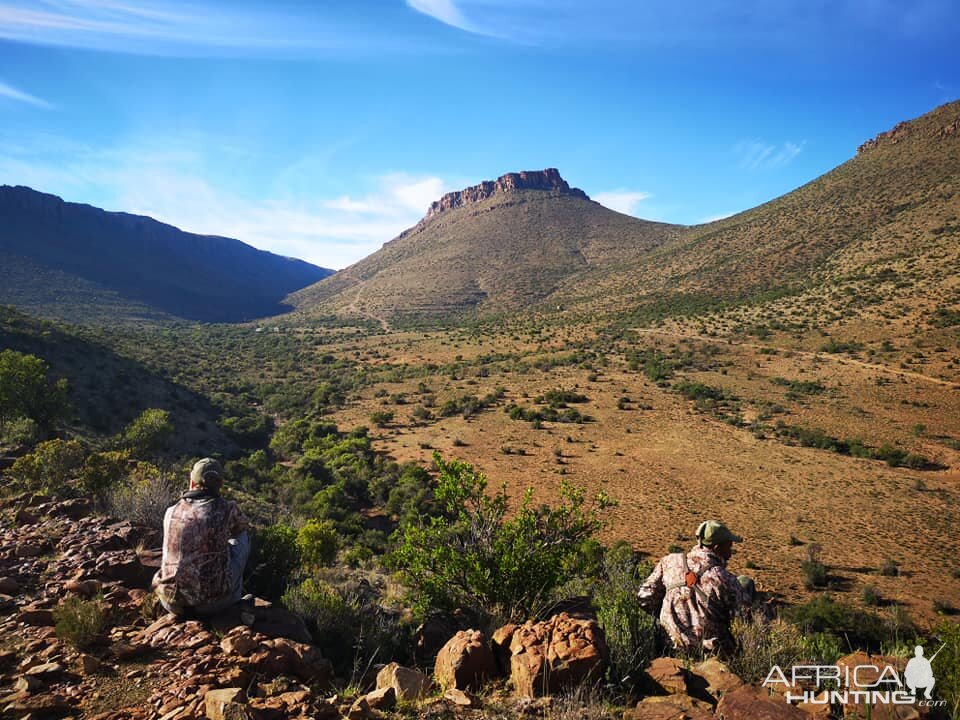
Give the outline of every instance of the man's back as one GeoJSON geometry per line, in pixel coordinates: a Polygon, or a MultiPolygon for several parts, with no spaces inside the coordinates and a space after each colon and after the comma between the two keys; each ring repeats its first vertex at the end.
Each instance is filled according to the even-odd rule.
{"type": "Polygon", "coordinates": [[[190,493],[166,511],[164,518],[164,541],[161,568],[156,583],[159,595],[169,603],[191,607],[201,606],[216,602],[230,595],[233,590],[233,582],[230,576],[230,553],[228,539],[242,530],[241,515],[236,503],[217,496],[203,495],[191,498],[190,493]]]}

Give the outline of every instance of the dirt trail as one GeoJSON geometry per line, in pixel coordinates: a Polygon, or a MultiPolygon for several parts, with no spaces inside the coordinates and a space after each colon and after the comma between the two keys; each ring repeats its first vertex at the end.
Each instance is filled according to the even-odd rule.
{"type": "Polygon", "coordinates": [[[883,365],[866,362],[847,357],[826,353],[800,350],[748,342],[739,342],[728,339],[706,336],[693,333],[680,333],[649,328],[634,328],[634,332],[708,342],[728,345],[732,347],[748,347],[756,349],[773,349],[784,353],[789,352],[795,355],[823,361],[830,361],[844,365],[853,365],[906,378],[911,378],[936,384],[960,390],[960,383],[953,382],[911,371],[902,370],[883,365]]]}
{"type": "Polygon", "coordinates": [[[390,332],[392,328],[388,321],[383,316],[375,314],[360,308],[359,304],[365,287],[365,283],[361,282],[352,301],[347,307],[347,311],[362,315],[377,321],[385,332],[390,332]]]}

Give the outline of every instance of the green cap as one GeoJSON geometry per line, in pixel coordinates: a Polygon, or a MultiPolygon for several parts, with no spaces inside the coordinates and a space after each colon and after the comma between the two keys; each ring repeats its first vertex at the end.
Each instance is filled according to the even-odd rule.
{"type": "Polygon", "coordinates": [[[721,544],[728,542],[742,542],[742,537],[734,534],[721,522],[714,520],[707,520],[698,527],[696,535],[698,540],[701,545],[709,546],[721,544]]]}
{"type": "Polygon", "coordinates": [[[192,486],[201,487],[209,487],[211,480],[215,484],[223,481],[223,469],[221,463],[215,459],[211,458],[204,458],[195,463],[190,474],[190,481],[192,486]]]}

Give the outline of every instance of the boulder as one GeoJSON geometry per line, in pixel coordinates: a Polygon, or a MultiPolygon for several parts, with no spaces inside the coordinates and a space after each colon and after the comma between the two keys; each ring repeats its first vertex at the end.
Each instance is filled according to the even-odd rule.
{"type": "Polygon", "coordinates": [[[436,659],[434,676],[438,684],[445,689],[452,687],[463,690],[468,689],[479,689],[486,680],[497,675],[496,663],[492,652],[483,633],[477,630],[464,630],[456,633],[440,650],[436,659]]]}
{"type": "Polygon", "coordinates": [[[491,637],[491,645],[497,665],[502,675],[507,675],[510,671],[510,659],[511,655],[510,646],[513,636],[519,626],[515,624],[511,623],[498,628],[491,637]]]}
{"type": "MultiPolygon", "coordinates": [[[[841,658],[836,663],[840,669],[842,677],[849,674],[850,680],[849,690],[896,690],[901,689],[893,682],[886,682],[887,678],[892,678],[892,673],[886,669],[888,665],[902,678],[906,663],[906,659],[889,656],[873,655],[862,652],[855,652],[841,658]],[[855,673],[854,668],[859,668],[855,673]]],[[[843,708],[843,718],[869,718],[873,720],[910,720],[921,717],[916,705],[872,704],[859,703],[852,699],[843,708]]]]}
{"type": "Polygon", "coordinates": [[[561,613],[545,621],[536,623],[529,622],[521,626],[513,633],[510,645],[511,680],[516,693],[524,697],[532,697],[555,692],[562,688],[590,682],[599,678],[607,666],[609,653],[602,630],[595,620],[575,618],[565,613],[561,613]]]}
{"type": "Polygon", "coordinates": [[[210,720],[230,720],[239,719],[246,711],[244,704],[247,699],[243,688],[235,687],[207,691],[204,697],[204,706],[206,718],[210,720]]]}
{"type": "Polygon", "coordinates": [[[416,670],[410,669],[393,662],[381,669],[377,676],[376,683],[377,690],[392,686],[398,700],[407,702],[419,700],[433,692],[433,682],[430,677],[416,670]]]}
{"type": "Polygon", "coordinates": [[[385,687],[367,693],[364,697],[369,708],[379,711],[388,711],[394,708],[397,700],[397,696],[393,687],[385,687]]]}
{"type": "Polygon", "coordinates": [[[708,703],[683,695],[672,695],[670,696],[651,696],[639,702],[635,708],[624,711],[623,720],[710,720],[714,718],[712,710],[708,703]]]}
{"type": "Polygon", "coordinates": [[[705,694],[716,701],[725,694],[743,685],[742,679],[730,670],[727,665],[715,657],[711,657],[696,665],[692,669],[694,683],[702,686],[695,694],[700,695],[705,694]]]}
{"type": "Polygon", "coordinates": [[[787,703],[781,696],[771,695],[765,690],[752,686],[744,685],[725,694],[720,700],[716,709],[716,715],[723,720],[810,720],[809,715],[801,709],[787,703]]]}
{"type": "Polygon", "coordinates": [[[686,695],[691,693],[692,687],[690,672],[684,666],[683,662],[675,658],[669,657],[661,657],[653,660],[643,671],[642,683],[647,692],[655,694],[673,694],[686,695]]]}
{"type": "Polygon", "coordinates": [[[456,688],[449,688],[444,694],[443,699],[458,707],[471,708],[475,708],[480,706],[479,699],[473,695],[456,688]]]}
{"type": "Polygon", "coordinates": [[[16,595],[20,590],[20,584],[15,580],[8,577],[0,577],[0,594],[7,595],[16,595]]]}

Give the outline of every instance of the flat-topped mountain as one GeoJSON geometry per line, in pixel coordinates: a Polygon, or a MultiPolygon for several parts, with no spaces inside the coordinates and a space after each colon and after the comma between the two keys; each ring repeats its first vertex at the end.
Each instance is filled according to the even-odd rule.
{"type": "Polygon", "coordinates": [[[377,318],[435,318],[526,309],[556,291],[560,285],[587,271],[615,267],[632,260],[678,234],[679,226],[644,221],[612,211],[589,199],[583,191],[570,187],[555,168],[541,171],[513,173],[446,195],[432,204],[424,219],[370,256],[311,287],[294,294],[290,299],[300,310],[377,318]]]}
{"type": "Polygon", "coordinates": [[[23,187],[0,186],[0,304],[12,304],[32,314],[81,322],[177,318],[213,322],[234,322],[279,314],[290,308],[282,303],[285,295],[331,274],[331,270],[266,252],[229,238],[188,233],[148,217],[118,212],[109,212],[23,187]]]}

